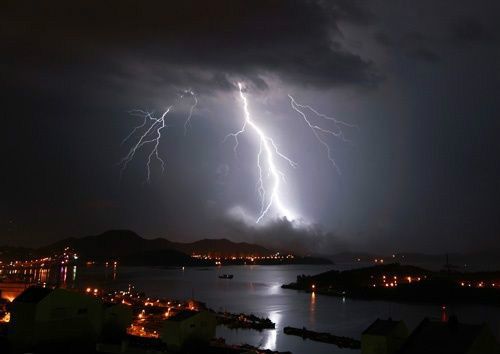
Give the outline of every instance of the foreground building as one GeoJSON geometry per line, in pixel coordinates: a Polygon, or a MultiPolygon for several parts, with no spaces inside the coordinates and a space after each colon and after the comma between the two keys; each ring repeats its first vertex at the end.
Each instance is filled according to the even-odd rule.
{"type": "Polygon", "coordinates": [[[386,320],[378,319],[373,323],[362,333],[361,340],[361,354],[393,354],[400,348],[408,337],[409,333],[407,327],[403,321],[394,321],[391,319],[386,320]]]}
{"type": "Polygon", "coordinates": [[[32,287],[27,289],[17,297],[10,305],[9,339],[15,346],[27,348],[58,344],[69,343],[73,345],[93,345],[104,334],[116,337],[125,334],[126,328],[132,320],[132,313],[130,309],[121,305],[105,305],[100,298],[64,289],[53,289],[37,287],[32,287]]]}
{"type": "Polygon", "coordinates": [[[183,310],[166,320],[160,332],[160,338],[170,350],[179,350],[186,345],[207,345],[211,339],[215,338],[217,321],[215,315],[207,311],[202,311],[198,312],[194,311],[183,310]]]}
{"type": "Polygon", "coordinates": [[[457,317],[451,317],[448,322],[441,322],[424,319],[411,334],[398,353],[399,354],[500,354],[500,348],[494,335],[486,324],[478,325],[465,324],[458,322],[457,317]]]}

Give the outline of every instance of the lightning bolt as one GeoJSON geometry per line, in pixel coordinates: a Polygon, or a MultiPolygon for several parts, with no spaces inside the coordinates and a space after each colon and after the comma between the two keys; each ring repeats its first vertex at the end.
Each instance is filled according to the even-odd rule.
{"type": "Polygon", "coordinates": [[[135,127],[132,131],[122,142],[122,144],[126,143],[135,133],[150,123],[149,127],[145,131],[131,148],[128,153],[120,162],[122,166],[120,173],[120,178],[128,165],[133,159],[137,151],[147,144],[153,144],[153,147],[148,155],[146,166],[147,168],[147,182],[150,183],[151,167],[151,162],[153,157],[157,159],[161,164],[162,172],[164,172],[165,161],[159,156],[158,149],[161,137],[161,130],[166,127],[165,120],[168,114],[171,110],[173,106],[169,106],[158,119],[152,115],[155,113],[138,110],[133,110],[129,113],[132,115],[143,115],[143,123],[140,125],[135,127]]]}
{"type": "Polygon", "coordinates": [[[350,142],[345,137],[342,127],[357,128],[356,125],[349,124],[319,112],[311,106],[300,104],[290,95],[288,95],[292,109],[297,112],[310,129],[317,140],[326,150],[328,159],[339,175],[341,173],[339,168],[334,159],[330,147],[323,137],[325,135],[329,135],[340,139],[345,142],[350,142]],[[335,126],[335,130],[324,128],[312,122],[307,116],[306,111],[312,112],[314,115],[327,121],[333,122],[335,126]]]}
{"type": "Polygon", "coordinates": [[[258,179],[257,188],[261,201],[261,207],[260,214],[255,222],[258,223],[267,215],[270,209],[274,206],[280,215],[292,219],[293,215],[289,209],[284,204],[280,195],[280,189],[281,183],[285,181],[285,174],[278,169],[275,162],[278,158],[285,161],[292,167],[296,167],[298,164],[282,153],[280,151],[277,145],[252,118],[251,114],[248,107],[248,101],[244,93],[244,89],[242,83],[238,83],[239,92],[243,108],[244,118],[244,122],[241,129],[233,133],[228,134],[224,140],[232,136],[235,140],[234,150],[236,154],[239,143],[239,136],[244,133],[250,128],[255,133],[259,140],[259,150],[257,156],[258,179]],[[266,171],[268,176],[272,179],[272,184],[270,192],[268,194],[264,181],[264,171],[266,171]]]}
{"type": "MultiPolygon", "coordinates": [[[[138,150],[147,145],[152,146],[147,158],[146,167],[147,175],[146,180],[149,184],[151,177],[151,166],[153,159],[157,160],[160,164],[163,173],[165,169],[165,161],[161,158],[158,150],[162,135],[162,130],[167,127],[166,122],[167,116],[173,109],[175,105],[171,105],[158,117],[154,117],[154,112],[149,112],[138,109],[133,110],[129,112],[132,116],[138,116],[143,118],[142,124],[133,128],[131,132],[122,140],[122,145],[131,139],[137,132],[142,130],[143,132],[129,150],[126,156],[122,158],[118,165],[121,165],[120,176],[121,180],[123,173],[134,158],[138,150]]],[[[190,95],[193,99],[193,104],[190,106],[187,118],[184,124],[184,131],[187,135],[187,129],[191,124],[191,120],[194,111],[198,103],[197,97],[193,90],[189,89],[182,91],[177,102],[183,99],[185,95],[190,95]]]]}
{"type": "MultiPolygon", "coordinates": [[[[187,129],[191,126],[191,120],[194,110],[197,106],[198,104],[198,100],[196,94],[190,89],[184,91],[184,94],[188,94],[192,97],[194,101],[192,105],[190,107],[188,116],[184,124],[184,135],[188,134],[187,133],[187,129]]],[[[181,95],[181,100],[183,97],[183,95],[181,95]]]]}
{"type": "MultiPolygon", "coordinates": [[[[256,164],[258,176],[256,187],[260,200],[260,212],[255,223],[259,223],[267,216],[271,209],[275,210],[278,215],[293,220],[294,216],[290,209],[286,206],[281,194],[282,183],[286,183],[286,176],[277,166],[277,161],[283,161],[293,168],[297,167],[297,163],[281,152],[277,144],[252,117],[243,83],[238,83],[239,92],[244,118],[243,124],[238,131],[226,135],[224,142],[229,138],[234,138],[235,142],[233,149],[237,157],[240,136],[250,131],[257,137],[259,145],[256,164]]],[[[160,163],[163,173],[165,169],[165,161],[161,158],[158,150],[162,135],[162,130],[167,128],[166,121],[170,112],[174,109],[174,104],[165,109],[161,115],[155,117],[155,113],[137,109],[129,112],[132,116],[138,116],[142,118],[142,123],[133,128],[121,143],[124,144],[134,137],[138,136],[126,155],[120,162],[121,167],[120,178],[128,165],[134,158],[137,152],[146,146],[151,146],[146,163],[147,176],[146,181],[150,183],[151,173],[151,165],[154,159],[160,163]]],[[[336,119],[319,112],[311,106],[298,103],[293,96],[288,95],[291,107],[311,131],[316,139],[325,149],[328,160],[340,175],[340,170],[334,159],[330,146],[327,142],[326,135],[338,138],[345,142],[349,142],[344,133],[343,128],[356,128],[356,126],[336,119]],[[315,121],[319,119],[324,123],[328,122],[335,127],[329,128],[315,121]]],[[[186,96],[192,97],[192,103],[189,108],[187,117],[184,123],[184,135],[191,125],[191,120],[198,103],[197,95],[190,89],[180,91],[178,102],[186,96]]]]}

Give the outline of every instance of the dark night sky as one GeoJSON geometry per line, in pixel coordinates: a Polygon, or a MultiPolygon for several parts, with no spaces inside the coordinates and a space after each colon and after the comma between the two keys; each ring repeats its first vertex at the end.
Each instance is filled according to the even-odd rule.
{"type": "Polygon", "coordinates": [[[0,244],[39,245],[65,237],[95,234],[111,228],[129,228],[145,236],[189,241],[204,237],[222,237],[327,252],[349,249],[432,252],[495,249],[500,235],[500,103],[500,6],[498,1],[386,1],[280,1],[272,0],[236,1],[14,1],[0,3],[0,60],[2,111],[2,161],[0,211],[0,244]],[[253,135],[242,136],[238,158],[233,155],[233,141],[223,142],[225,136],[241,127],[244,118],[236,84],[243,81],[253,116],[299,166],[294,170],[279,162],[288,179],[281,194],[300,220],[280,220],[270,215],[262,225],[253,223],[260,207],[256,192],[258,143],[253,135]],[[165,174],[153,163],[151,183],[145,183],[147,151],[140,151],[121,178],[118,163],[131,147],[120,142],[140,121],[127,113],[133,108],[160,111],[175,102],[180,89],[193,88],[200,100],[186,136],[182,127],[190,105],[181,102],[170,116],[159,150],[166,163],[165,174]],[[287,95],[357,127],[346,130],[350,143],[327,137],[341,174],[334,172],[321,146],[290,106],[287,95]]]}

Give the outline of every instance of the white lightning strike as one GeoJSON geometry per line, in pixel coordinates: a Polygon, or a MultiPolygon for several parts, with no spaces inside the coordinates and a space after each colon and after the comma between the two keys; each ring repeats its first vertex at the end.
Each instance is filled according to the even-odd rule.
{"type": "Polygon", "coordinates": [[[150,183],[150,178],[151,160],[153,156],[159,161],[163,172],[165,164],[164,160],[159,156],[158,149],[161,137],[161,130],[166,127],[165,120],[172,107],[170,105],[159,118],[154,117],[152,113],[140,110],[134,110],[130,112],[133,115],[142,115],[144,119],[142,124],[134,128],[130,134],[122,141],[122,145],[131,138],[135,133],[137,131],[146,126],[148,122],[152,122],[150,125],[131,148],[128,154],[119,162],[122,166],[120,175],[122,175],[124,171],[127,167],[130,161],[132,161],[138,149],[139,149],[145,145],[152,143],[153,147],[149,153],[146,166],[147,166],[147,182],[150,183]]]}
{"type": "MultiPolygon", "coordinates": [[[[184,91],[184,94],[189,94],[193,98],[194,102],[191,106],[189,110],[189,113],[184,125],[184,135],[188,134],[187,133],[187,129],[191,126],[191,120],[193,113],[194,109],[197,107],[198,101],[196,94],[190,89],[184,91]]],[[[184,95],[181,95],[180,98],[182,99],[184,95]]]]}
{"type": "MultiPolygon", "coordinates": [[[[165,162],[160,156],[158,149],[162,135],[162,129],[167,128],[166,119],[168,115],[175,106],[171,105],[158,117],[154,117],[154,113],[136,109],[129,112],[132,116],[139,116],[143,118],[143,123],[133,128],[129,135],[122,141],[122,145],[135,135],[139,131],[144,128],[147,127],[130,149],[128,153],[118,164],[121,165],[120,178],[130,162],[134,159],[136,152],[146,145],[152,144],[152,148],[148,156],[146,165],[147,175],[146,180],[149,184],[151,175],[151,167],[152,159],[154,158],[160,163],[163,174],[165,167],[165,162]]],[[[190,126],[193,113],[198,103],[197,95],[190,89],[183,91],[179,97],[179,101],[183,99],[185,95],[189,95],[194,99],[194,103],[190,107],[188,116],[184,124],[185,134],[186,134],[188,126],[190,126]]]]}
{"type": "Polygon", "coordinates": [[[319,112],[310,106],[297,103],[295,99],[290,95],[288,95],[292,109],[296,111],[303,119],[313,133],[315,137],[321,145],[323,145],[327,153],[327,158],[340,175],[340,170],[333,157],[331,151],[331,149],[327,142],[323,139],[322,134],[330,135],[339,138],[345,142],[350,142],[345,137],[341,126],[352,128],[356,128],[357,126],[349,124],[326,115],[319,112]],[[318,117],[331,122],[335,123],[335,130],[324,128],[313,123],[306,115],[305,110],[312,112],[318,117]]]}
{"type": "Polygon", "coordinates": [[[230,137],[234,137],[235,141],[234,151],[236,153],[239,143],[238,136],[246,132],[248,126],[252,129],[259,139],[259,151],[257,157],[257,166],[259,175],[259,179],[257,185],[257,189],[261,199],[261,209],[260,214],[256,221],[257,224],[264,218],[273,205],[281,216],[285,216],[293,220],[293,216],[288,208],[286,208],[280,196],[280,186],[282,181],[284,181],[284,174],[276,167],[275,160],[278,157],[286,161],[290,166],[294,167],[298,166],[295,162],[280,152],[276,143],[269,137],[265,133],[252,118],[248,106],[248,102],[243,90],[243,85],[238,82],[240,97],[242,101],[245,120],[241,129],[234,133],[228,134],[224,140],[230,137]],[[266,201],[267,194],[264,182],[264,173],[263,158],[267,166],[267,173],[272,179],[272,188],[266,201]]]}
{"type": "MultiPolygon", "coordinates": [[[[250,128],[259,140],[259,149],[257,155],[258,180],[256,186],[261,202],[260,213],[255,223],[259,223],[268,214],[271,208],[275,209],[279,216],[284,216],[293,221],[294,216],[281,197],[280,192],[281,185],[285,181],[285,175],[276,165],[276,160],[283,160],[292,167],[296,167],[297,163],[282,153],[275,142],[265,132],[252,117],[242,83],[238,83],[239,93],[241,99],[244,116],[244,121],[241,129],[226,136],[224,142],[231,136],[235,139],[234,151],[236,156],[239,144],[239,136],[244,133],[250,128]],[[271,185],[268,189],[267,177],[271,180],[271,185]]],[[[136,126],[122,142],[123,145],[140,131],[142,132],[125,157],[120,161],[121,171],[120,176],[134,158],[137,151],[150,143],[152,147],[149,152],[146,165],[147,171],[147,182],[150,182],[152,160],[156,159],[161,165],[163,173],[165,169],[165,161],[161,158],[158,150],[162,134],[162,130],[167,127],[166,122],[169,113],[174,109],[174,105],[170,105],[159,117],[155,117],[154,113],[141,110],[132,110],[129,114],[143,118],[142,124],[136,126]]],[[[289,94],[291,109],[297,112],[310,129],[320,144],[324,146],[329,161],[340,175],[340,171],[332,155],[331,148],[325,140],[325,135],[332,136],[348,142],[342,129],[344,127],[355,128],[355,126],[336,119],[319,112],[311,106],[300,104],[289,94]],[[335,128],[331,129],[323,127],[313,122],[309,117],[311,113],[318,119],[334,123],[335,128]]],[[[188,115],[184,123],[184,135],[191,124],[191,119],[198,104],[197,95],[189,88],[181,92],[178,102],[188,95],[194,100],[188,111],[188,115]]]]}

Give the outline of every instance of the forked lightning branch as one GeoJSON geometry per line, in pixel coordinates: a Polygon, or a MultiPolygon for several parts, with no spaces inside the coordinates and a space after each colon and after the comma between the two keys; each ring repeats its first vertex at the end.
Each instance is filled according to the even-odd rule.
{"type": "MultiPolygon", "coordinates": [[[[286,179],[286,174],[278,166],[279,159],[284,162],[291,168],[297,168],[298,163],[286,155],[279,149],[278,145],[259,123],[252,113],[243,83],[237,83],[242,110],[243,124],[239,130],[228,134],[224,140],[234,137],[235,143],[234,148],[235,154],[239,146],[239,137],[243,134],[253,135],[256,139],[256,171],[258,176],[257,189],[260,200],[260,209],[255,221],[260,224],[272,212],[278,216],[293,220],[297,218],[292,207],[288,206],[281,196],[281,188],[286,179]]],[[[142,117],[142,123],[134,128],[128,136],[124,139],[123,143],[135,139],[126,156],[120,161],[122,174],[140,149],[147,149],[146,170],[146,181],[150,183],[151,175],[151,165],[154,159],[160,164],[161,170],[165,171],[165,162],[160,155],[159,148],[162,137],[162,130],[167,127],[166,122],[168,116],[175,106],[171,105],[165,109],[161,115],[155,116],[154,112],[149,112],[141,110],[131,110],[131,115],[142,117]]],[[[325,150],[328,160],[336,171],[340,173],[327,140],[328,136],[347,141],[342,128],[354,128],[355,126],[336,119],[321,113],[311,106],[298,103],[293,96],[288,95],[291,107],[325,150]]],[[[191,90],[184,90],[179,99],[189,96],[193,100],[183,127],[185,135],[191,123],[191,119],[198,103],[197,95],[191,90]]]]}

